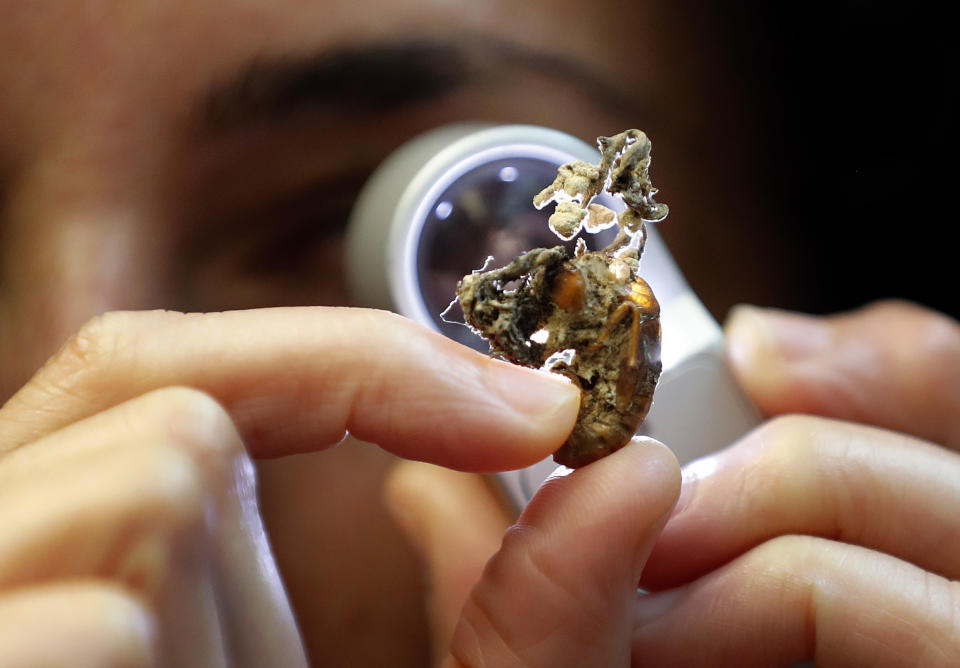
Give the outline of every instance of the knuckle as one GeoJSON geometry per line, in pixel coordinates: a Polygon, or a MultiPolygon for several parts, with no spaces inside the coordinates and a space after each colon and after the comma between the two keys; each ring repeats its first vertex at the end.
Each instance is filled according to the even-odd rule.
{"type": "Polygon", "coordinates": [[[100,367],[112,360],[126,348],[128,343],[127,334],[132,314],[128,312],[107,312],[93,317],[84,324],[64,345],[54,358],[53,363],[70,371],[80,372],[88,369],[100,367]]]}
{"type": "Polygon", "coordinates": [[[960,386],[960,324],[953,320],[939,313],[932,313],[917,322],[915,336],[910,337],[914,344],[909,351],[904,353],[902,363],[906,366],[911,364],[923,366],[921,376],[927,385],[939,390],[946,396],[956,397],[957,390],[960,386]],[[923,355],[909,354],[922,349],[923,355]]]}
{"type": "Polygon", "coordinates": [[[44,418],[54,417],[59,406],[55,400],[67,397],[84,402],[91,389],[105,384],[105,389],[112,387],[108,378],[110,367],[114,366],[125,351],[131,348],[129,334],[125,333],[129,327],[128,320],[132,314],[125,312],[107,312],[91,318],[71,337],[60,348],[33,377],[16,398],[20,410],[44,418]]]}
{"type": "Polygon", "coordinates": [[[0,666],[51,666],[55,665],[118,666],[156,666],[154,649],[157,635],[156,620],[145,603],[116,583],[89,579],[37,584],[4,592],[0,615],[4,622],[14,622],[0,626],[0,666]],[[37,651],[44,638],[56,638],[47,651],[37,651]]]}
{"type": "MultiPolygon", "coordinates": [[[[960,323],[945,314],[917,304],[901,300],[883,300],[868,305],[861,311],[863,325],[877,331],[884,332],[893,339],[912,351],[918,349],[929,353],[928,358],[954,360],[960,359],[960,323]]],[[[857,318],[856,312],[850,317],[857,318]]],[[[917,355],[912,355],[910,359],[915,359],[917,355]]]]}
{"type": "Polygon", "coordinates": [[[751,551],[751,564],[757,572],[768,573],[773,579],[793,583],[804,582],[812,586],[820,586],[834,578],[842,577],[847,570],[860,568],[867,550],[860,546],[837,541],[827,537],[802,534],[782,534],[766,541],[751,551]]]}
{"type": "Polygon", "coordinates": [[[919,305],[903,299],[895,298],[885,298],[870,302],[863,307],[862,312],[884,317],[897,316],[901,316],[907,314],[921,313],[928,310],[919,305]]]}
{"type": "Polygon", "coordinates": [[[767,556],[779,558],[784,555],[795,555],[796,558],[801,558],[808,553],[813,545],[821,540],[815,537],[797,534],[783,534],[770,539],[762,546],[762,550],[765,550],[767,556]]]}
{"type": "Polygon", "coordinates": [[[910,322],[914,323],[927,322],[936,322],[951,323],[957,328],[957,321],[944,313],[919,303],[898,298],[886,298],[873,301],[867,304],[860,309],[850,312],[851,316],[862,315],[868,319],[884,320],[892,322],[910,322]]]}
{"type": "Polygon", "coordinates": [[[952,319],[942,313],[917,303],[897,298],[890,298],[873,301],[858,309],[836,316],[837,321],[843,323],[858,323],[864,327],[874,327],[893,328],[907,332],[923,323],[941,321],[950,322],[956,324],[952,319]]]}
{"type": "Polygon", "coordinates": [[[775,418],[758,428],[750,438],[756,442],[747,446],[748,457],[734,473],[737,486],[733,489],[731,498],[736,504],[737,510],[766,524],[776,524],[782,521],[783,507],[779,500],[793,488],[793,475],[799,461],[804,458],[807,429],[803,416],[788,415],[775,418]]]}
{"type": "Polygon", "coordinates": [[[204,521],[204,510],[207,493],[204,475],[198,462],[188,454],[177,448],[166,446],[154,446],[143,450],[142,471],[146,471],[139,490],[143,512],[149,517],[153,517],[161,525],[169,525],[179,528],[197,526],[204,521]]]}
{"type": "Polygon", "coordinates": [[[825,504],[822,508],[837,507],[841,500],[850,500],[850,491],[856,487],[844,478],[850,462],[858,458],[857,437],[846,423],[811,415],[790,414],[773,419],[759,429],[762,446],[749,475],[766,489],[768,499],[782,499],[795,492],[797,500],[806,498],[808,504],[818,503],[825,504]]]}
{"type": "Polygon", "coordinates": [[[178,312],[161,310],[140,312],[134,311],[112,311],[99,314],[86,321],[73,336],[68,339],[49,363],[63,368],[67,371],[80,372],[99,369],[119,361],[130,361],[139,339],[141,332],[157,330],[169,325],[173,325],[185,318],[190,317],[178,312]]]}
{"type": "Polygon", "coordinates": [[[808,454],[816,439],[817,434],[821,427],[822,419],[816,417],[800,414],[788,414],[773,418],[762,425],[755,431],[755,436],[761,443],[761,452],[764,456],[778,459],[783,458],[791,458],[808,454]]]}
{"type": "Polygon", "coordinates": [[[188,387],[172,386],[150,392],[148,399],[153,404],[157,419],[164,425],[174,443],[201,463],[235,456],[243,451],[239,435],[227,410],[212,396],[200,390],[188,387]]]}
{"type": "Polygon", "coordinates": [[[103,649],[109,651],[110,665],[150,665],[150,650],[155,632],[155,621],[152,615],[142,603],[119,587],[113,586],[100,586],[86,593],[88,612],[86,618],[96,624],[96,633],[109,641],[103,649]]]}
{"type": "Polygon", "coordinates": [[[771,538],[749,552],[747,562],[747,571],[755,575],[765,574],[775,581],[782,577],[791,578],[817,568],[815,562],[820,560],[823,555],[817,548],[827,545],[828,541],[810,536],[794,534],[786,534],[771,538]]]}

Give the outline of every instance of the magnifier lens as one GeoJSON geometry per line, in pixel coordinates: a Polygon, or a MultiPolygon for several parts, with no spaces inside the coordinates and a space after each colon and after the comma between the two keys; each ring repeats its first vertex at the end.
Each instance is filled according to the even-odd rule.
{"type": "MultiPolygon", "coordinates": [[[[600,158],[597,148],[557,130],[527,125],[459,124],[437,128],[407,142],[384,161],[367,182],[352,211],[346,240],[348,280],[354,302],[370,307],[390,309],[436,329],[454,340],[486,353],[490,345],[464,324],[459,304],[454,302],[458,281],[472,271],[505,266],[520,254],[533,248],[565,245],[572,255],[577,239],[564,243],[551,232],[547,222],[553,206],[537,211],[532,198],[555,179],[559,165],[576,160],[595,162],[600,158]]],[[[608,246],[617,232],[612,228],[599,233],[582,235],[588,249],[595,250],[608,246]]],[[[596,201],[616,211],[622,210],[622,203],[602,194],[596,201]]]]}
{"type": "MultiPolygon", "coordinates": [[[[459,280],[465,275],[484,266],[487,258],[492,257],[490,268],[504,266],[525,251],[533,248],[565,245],[572,254],[576,239],[564,243],[550,231],[547,222],[553,206],[537,211],[532,204],[532,198],[555,178],[558,164],[541,159],[516,157],[491,161],[474,168],[453,181],[436,199],[422,227],[417,252],[418,281],[427,312],[432,314],[437,327],[450,338],[486,353],[489,344],[463,325],[463,315],[457,303],[450,307],[459,280]]],[[[605,246],[613,236],[588,234],[583,237],[590,249],[605,246]]]]}

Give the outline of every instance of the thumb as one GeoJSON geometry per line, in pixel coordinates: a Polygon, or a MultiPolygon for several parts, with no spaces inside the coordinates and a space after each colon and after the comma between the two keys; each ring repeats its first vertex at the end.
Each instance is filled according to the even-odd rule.
{"type": "Polygon", "coordinates": [[[393,468],[386,481],[385,494],[388,507],[406,537],[425,564],[427,571],[427,589],[426,602],[434,661],[438,666],[447,653],[457,620],[473,586],[479,580],[485,564],[498,549],[503,535],[512,521],[488,483],[478,474],[464,473],[421,462],[403,461],[393,468]]]}
{"type": "Polygon", "coordinates": [[[453,636],[451,654],[444,666],[451,668],[466,666],[628,666],[639,575],[680,491],[679,465],[670,450],[653,440],[637,438],[628,445],[604,459],[546,482],[505,537],[502,546],[487,564],[480,580],[471,592],[453,636]]]}
{"type": "Polygon", "coordinates": [[[854,312],[828,317],[816,317],[776,310],[742,306],[735,308],[725,327],[728,357],[742,385],[767,415],[802,412],[866,423],[912,434],[955,448],[960,448],[960,422],[955,418],[960,412],[960,324],[944,315],[907,302],[880,302],[854,312]]]}

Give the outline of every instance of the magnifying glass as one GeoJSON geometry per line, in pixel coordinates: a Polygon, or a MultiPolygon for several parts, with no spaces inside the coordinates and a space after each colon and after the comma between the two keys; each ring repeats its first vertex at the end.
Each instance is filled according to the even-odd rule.
{"type": "MultiPolygon", "coordinates": [[[[458,280],[475,269],[504,266],[524,251],[537,247],[553,247],[562,242],[548,228],[549,208],[539,211],[532,204],[533,196],[552,182],[560,165],[577,160],[599,163],[599,149],[563,132],[537,126],[462,124],[440,127],[408,142],[388,157],[366,183],[353,210],[347,231],[347,273],[355,303],[395,311],[485,353],[489,344],[464,325],[454,300],[458,280]]],[[[734,380],[723,356],[721,329],[695,295],[653,226],[649,226],[639,274],[650,284],[661,306],[663,369],[651,409],[639,432],[660,440],[672,449],[682,464],[726,446],[758,424],[761,417],[734,380]]],[[[522,508],[556,465],[549,459],[526,469],[498,475],[506,491],[517,506],[522,508]]],[[[581,233],[589,249],[601,249],[610,243],[615,232],[608,230],[597,234],[581,233]]],[[[625,207],[618,199],[603,195],[594,200],[618,212],[625,207]]],[[[572,250],[577,238],[567,242],[572,250]]]]}

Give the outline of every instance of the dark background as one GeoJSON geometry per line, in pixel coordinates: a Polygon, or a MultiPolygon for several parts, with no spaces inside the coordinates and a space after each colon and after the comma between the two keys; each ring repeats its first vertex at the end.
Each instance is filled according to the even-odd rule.
{"type": "MultiPolygon", "coordinates": [[[[805,274],[806,287],[781,306],[817,313],[845,310],[882,297],[903,297],[960,317],[960,300],[957,295],[957,245],[954,238],[956,190],[955,127],[957,117],[956,24],[947,20],[946,7],[924,2],[890,4],[850,1],[829,3],[742,2],[711,13],[753,98],[763,168],[760,172],[776,221],[789,229],[789,239],[810,271],[805,274]]],[[[738,105],[738,100],[717,95],[717,104],[738,105]]]]}

